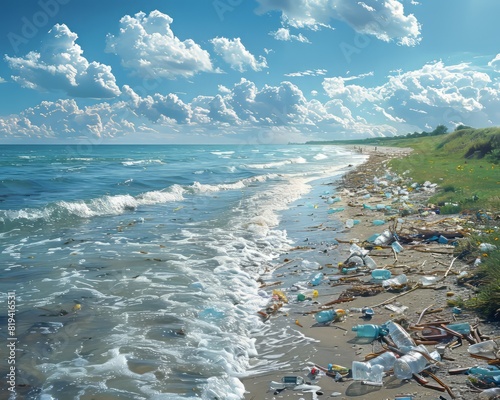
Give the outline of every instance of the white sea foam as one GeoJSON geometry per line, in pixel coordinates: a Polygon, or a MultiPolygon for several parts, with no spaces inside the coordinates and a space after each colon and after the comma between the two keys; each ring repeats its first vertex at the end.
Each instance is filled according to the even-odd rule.
{"type": "Polygon", "coordinates": [[[122,165],[127,166],[138,166],[152,164],[163,164],[165,163],[160,160],[156,159],[149,159],[145,160],[138,160],[124,161],[123,160],[122,165]]]}
{"type": "Polygon", "coordinates": [[[313,157],[315,160],[323,160],[328,158],[328,156],[322,153],[319,153],[317,154],[313,157]]]}
{"type": "Polygon", "coordinates": [[[297,158],[293,158],[281,161],[273,162],[262,164],[251,164],[247,165],[248,168],[257,169],[266,169],[275,168],[290,164],[300,164],[307,163],[307,160],[302,157],[295,157],[297,158]]]}

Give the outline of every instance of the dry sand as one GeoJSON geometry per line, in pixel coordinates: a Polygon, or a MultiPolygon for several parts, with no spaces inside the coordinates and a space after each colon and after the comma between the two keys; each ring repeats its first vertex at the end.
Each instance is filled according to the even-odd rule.
{"type": "MultiPolygon", "coordinates": [[[[340,240],[339,245],[322,247],[307,243],[283,255],[274,268],[264,279],[267,284],[280,280],[288,284],[263,287],[268,292],[280,288],[289,298],[289,302],[266,322],[278,331],[285,329],[298,330],[306,337],[312,340],[294,344],[284,351],[281,347],[274,356],[283,358],[282,367],[269,373],[260,374],[243,379],[247,393],[244,399],[313,399],[317,398],[394,399],[398,396],[406,395],[413,399],[452,399],[452,395],[423,387],[414,380],[402,381],[392,376],[385,377],[383,387],[367,386],[349,379],[339,382],[328,376],[321,375],[311,383],[321,387],[322,395],[287,389],[276,395],[269,387],[271,381],[280,381],[283,376],[300,376],[310,383],[309,367],[311,363],[326,366],[331,363],[351,368],[352,360],[363,361],[367,354],[382,349],[379,342],[369,343],[364,339],[359,339],[351,330],[352,326],[365,323],[380,324],[392,319],[405,324],[415,324],[421,313],[427,306],[441,311],[423,316],[421,323],[439,320],[476,322],[476,316],[468,312],[455,316],[446,303],[447,299],[456,297],[469,298],[469,289],[457,285],[456,276],[461,271],[466,271],[471,267],[456,259],[451,267],[453,256],[453,246],[431,244],[418,251],[404,245],[404,251],[397,255],[389,248],[370,251],[370,256],[377,262],[377,268],[389,268],[394,276],[403,273],[407,275],[411,286],[423,276],[437,276],[441,280],[435,285],[406,292],[389,304],[409,307],[403,314],[397,314],[380,304],[399,294],[384,292],[370,296],[358,296],[353,301],[333,306],[345,310],[366,306],[373,307],[375,314],[369,322],[362,319],[359,313],[350,313],[344,321],[322,326],[316,324],[313,315],[306,312],[318,310],[320,305],[338,298],[340,293],[351,287],[349,282],[334,286],[328,277],[340,274],[337,265],[349,256],[350,241],[362,242],[372,235],[392,226],[388,216],[381,211],[363,209],[363,203],[375,206],[380,203],[391,204],[381,192],[373,189],[373,177],[384,177],[387,161],[392,157],[405,156],[410,150],[404,149],[364,147],[355,146],[357,150],[370,155],[369,160],[354,171],[347,173],[332,195],[340,195],[343,201],[328,206],[345,210],[334,214],[322,214],[321,218],[311,212],[311,226],[315,226],[318,231],[332,229],[331,237],[340,240]],[[322,266],[326,277],[321,284],[308,290],[318,289],[317,305],[312,301],[296,302],[297,292],[290,291],[290,278],[302,279],[310,274],[296,260],[314,260],[322,266]],[[350,218],[360,220],[354,227],[335,230],[327,221],[345,221],[350,218]],[[374,219],[385,219],[389,222],[381,226],[373,226],[374,219]],[[367,189],[371,195],[370,199],[360,199],[367,189]]],[[[464,340],[464,345],[453,350],[447,349],[445,355],[455,360],[444,360],[436,372],[437,376],[449,385],[454,397],[458,399],[475,399],[479,395],[467,383],[467,375],[449,375],[447,369],[477,365],[482,361],[470,357],[467,352],[468,345],[464,340]]],[[[464,221],[421,211],[405,217],[403,227],[424,226],[445,230],[453,230],[464,221]]],[[[412,191],[409,202],[425,206],[431,191],[412,191]]],[[[492,336],[498,336],[499,328],[480,322],[481,333],[492,336]]],[[[368,273],[356,279],[367,283],[371,278],[368,273]]],[[[427,345],[428,350],[433,351],[435,346],[427,345]]],[[[435,383],[431,378],[427,378],[431,383],[435,383]]]]}

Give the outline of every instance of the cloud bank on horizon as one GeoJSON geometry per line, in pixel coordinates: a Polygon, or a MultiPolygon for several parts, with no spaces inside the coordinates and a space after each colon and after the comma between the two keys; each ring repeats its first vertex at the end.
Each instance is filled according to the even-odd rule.
{"type": "Polygon", "coordinates": [[[454,51],[448,54],[436,44],[426,44],[426,22],[432,29],[432,15],[436,11],[414,1],[368,0],[357,2],[346,0],[256,0],[248,10],[241,2],[220,0],[206,7],[213,17],[196,20],[187,10],[171,6],[121,15],[98,28],[91,41],[89,32],[72,28],[71,3],[45,0],[53,6],[47,10],[47,24],[38,27],[37,42],[11,24],[7,36],[12,47],[4,52],[0,75],[0,94],[5,100],[14,97],[20,101],[0,111],[0,143],[71,142],[176,142],[181,143],[280,142],[390,136],[431,129],[442,123],[451,128],[457,125],[488,126],[500,124],[500,53],[490,51],[494,44],[475,54],[454,51]],[[68,21],[48,22],[65,16],[68,21]],[[443,52],[439,60],[431,56],[443,52]]]}

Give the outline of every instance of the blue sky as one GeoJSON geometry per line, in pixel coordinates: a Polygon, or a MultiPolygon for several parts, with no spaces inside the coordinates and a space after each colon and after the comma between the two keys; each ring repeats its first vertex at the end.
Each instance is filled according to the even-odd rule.
{"type": "Polygon", "coordinates": [[[500,26],[495,19],[500,13],[500,2],[493,0],[416,1],[412,0],[240,0],[30,0],[22,1],[4,0],[0,23],[0,143],[277,143],[399,135],[414,131],[431,130],[440,123],[452,129],[459,124],[481,127],[500,125],[500,26]]]}

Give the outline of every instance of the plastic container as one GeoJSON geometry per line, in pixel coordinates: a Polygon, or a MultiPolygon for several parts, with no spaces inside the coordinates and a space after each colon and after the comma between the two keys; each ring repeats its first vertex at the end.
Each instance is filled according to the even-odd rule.
{"type": "Polygon", "coordinates": [[[366,266],[372,270],[376,269],[377,265],[375,261],[368,255],[363,258],[364,262],[365,266],[366,266]]]}
{"type": "Polygon", "coordinates": [[[378,226],[383,225],[387,222],[384,220],[380,220],[376,219],[378,220],[374,220],[373,219],[372,224],[378,226]]]}
{"type": "Polygon", "coordinates": [[[384,245],[388,243],[393,237],[392,233],[388,230],[384,230],[384,232],[376,238],[373,242],[376,245],[384,245]]]}
{"type": "Polygon", "coordinates": [[[344,274],[356,273],[358,270],[358,268],[356,267],[345,267],[341,269],[341,272],[344,274]]]}
{"type": "Polygon", "coordinates": [[[372,366],[364,362],[354,361],[352,363],[352,376],[355,381],[364,381],[376,383],[381,383],[384,375],[384,368],[380,365],[374,365],[372,366]]]}
{"type": "Polygon", "coordinates": [[[399,349],[405,353],[411,350],[416,345],[414,341],[406,330],[397,323],[391,320],[384,324],[385,330],[386,328],[391,339],[396,345],[399,349]]]}
{"type": "Polygon", "coordinates": [[[422,276],[420,279],[420,283],[424,286],[429,286],[434,284],[438,281],[438,277],[434,276],[422,276]]]}
{"type": "Polygon", "coordinates": [[[500,379],[500,369],[494,366],[488,366],[490,365],[486,366],[477,366],[473,367],[468,370],[468,374],[473,375],[475,375],[483,377],[499,377],[500,379]]]}
{"type": "Polygon", "coordinates": [[[316,273],[311,277],[310,281],[309,281],[312,286],[316,286],[320,284],[322,281],[324,276],[323,273],[319,272],[317,273],[316,273]]]}
{"type": "Polygon", "coordinates": [[[420,345],[395,361],[394,366],[394,374],[397,378],[402,379],[410,379],[412,376],[412,374],[421,372],[427,365],[427,360],[421,352],[428,353],[424,345],[420,345]]]}
{"type": "Polygon", "coordinates": [[[438,243],[443,244],[448,244],[448,239],[445,237],[441,235],[440,235],[438,239],[438,243]]]}
{"type": "Polygon", "coordinates": [[[481,243],[478,248],[480,249],[478,250],[485,252],[489,252],[494,250],[497,249],[497,246],[489,243],[481,243]]]}
{"type": "Polygon", "coordinates": [[[352,255],[354,256],[350,256],[346,261],[346,265],[347,264],[350,266],[362,267],[364,266],[364,262],[362,257],[357,255],[352,255]]]}
{"type": "Polygon", "coordinates": [[[337,316],[337,312],[334,310],[323,310],[321,311],[316,313],[315,316],[315,320],[319,323],[327,323],[333,321],[337,316]]]}
{"type": "Polygon", "coordinates": [[[384,288],[389,288],[392,286],[401,286],[407,283],[409,281],[404,273],[393,278],[385,280],[381,283],[384,288]]]}
{"type": "Polygon", "coordinates": [[[352,219],[347,219],[345,223],[346,228],[350,228],[349,229],[353,227],[354,225],[354,220],[352,219]]]}
{"type": "Polygon", "coordinates": [[[304,378],[303,378],[299,376],[283,376],[281,380],[285,387],[295,387],[295,386],[304,384],[305,381],[304,378]]]}
{"type": "Polygon", "coordinates": [[[489,340],[485,341],[471,345],[469,346],[468,351],[471,354],[479,355],[488,358],[492,359],[496,359],[496,352],[498,351],[498,347],[494,340],[489,340]]]}
{"type": "Polygon", "coordinates": [[[358,337],[369,338],[378,338],[379,336],[383,336],[388,333],[387,332],[386,328],[383,327],[378,325],[370,324],[366,324],[362,325],[358,325],[351,327],[352,331],[356,332],[356,336],[358,337]]]}
{"type": "Polygon", "coordinates": [[[378,280],[386,280],[390,279],[392,275],[390,270],[385,269],[375,269],[371,271],[371,275],[373,279],[378,280]]]}
{"type": "Polygon", "coordinates": [[[350,245],[350,251],[351,255],[356,255],[362,257],[363,257],[369,253],[369,250],[366,250],[362,248],[358,245],[354,243],[350,245]]]}
{"type": "Polygon", "coordinates": [[[365,362],[361,362],[355,361],[352,364],[352,376],[354,380],[368,381],[378,383],[382,382],[383,374],[384,371],[388,371],[393,368],[393,366],[397,358],[392,352],[386,352],[370,360],[365,362]]]}
{"type": "Polygon", "coordinates": [[[470,324],[468,323],[457,323],[453,324],[450,324],[446,327],[454,331],[465,335],[470,334],[471,330],[470,324]]]}
{"type": "Polygon", "coordinates": [[[402,245],[397,241],[394,241],[391,245],[392,249],[397,253],[399,253],[403,251],[404,249],[402,245]]]}

